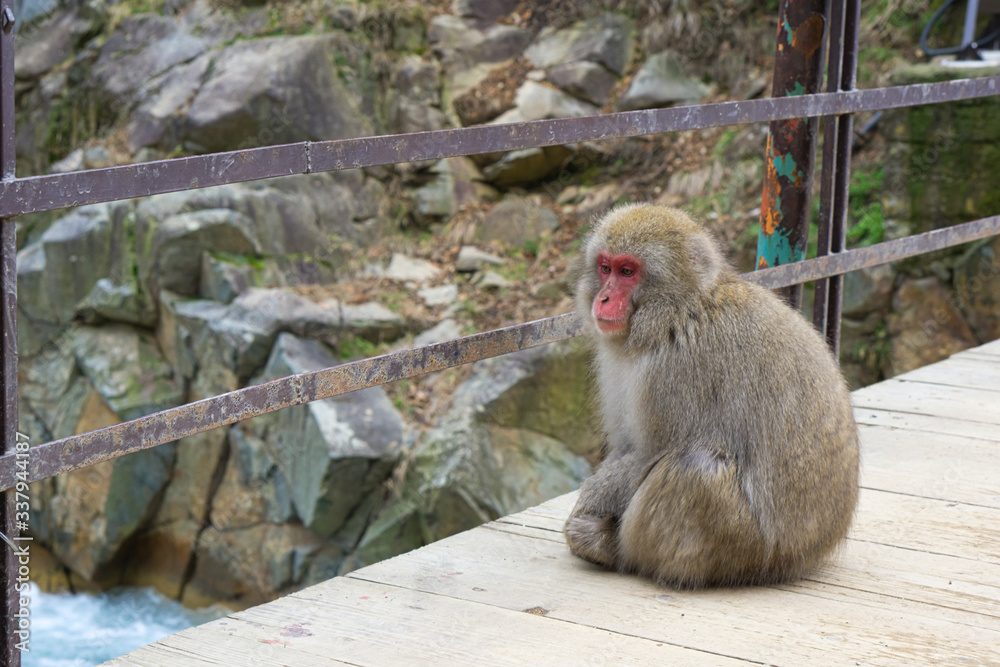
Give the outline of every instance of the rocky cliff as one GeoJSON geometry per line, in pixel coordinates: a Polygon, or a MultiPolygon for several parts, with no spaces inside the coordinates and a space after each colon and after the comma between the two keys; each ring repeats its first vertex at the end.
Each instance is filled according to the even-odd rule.
{"type": "MultiPolygon", "coordinates": [[[[150,197],[19,219],[20,430],[37,444],[235,389],[400,347],[428,344],[478,330],[567,311],[565,268],[590,217],[621,201],[650,200],[687,206],[712,226],[744,264],[747,230],[759,212],[764,136],[761,128],[748,127],[451,158],[430,163],[296,176],[150,197]]],[[[766,94],[774,25],[767,3],[725,3],[698,11],[684,3],[613,5],[466,0],[451,3],[251,2],[180,0],[141,3],[88,0],[54,5],[19,28],[17,46],[18,164],[21,176],[284,143],[570,116],[766,94]]],[[[243,607],[420,545],[575,488],[595,464],[601,444],[590,423],[586,350],[573,341],[281,411],[41,482],[32,488],[31,531],[54,558],[57,582],[75,587],[147,583],[192,605],[215,600],[243,607]]],[[[844,361],[856,382],[876,379],[996,336],[1000,312],[996,241],[934,259],[852,274],[847,281],[844,361]]],[[[860,173],[875,178],[890,147],[901,165],[916,160],[907,116],[894,116],[891,131],[862,150],[860,173]]],[[[866,213],[895,211],[883,224],[889,235],[934,224],[917,194],[898,205],[858,189],[866,213]]],[[[987,204],[964,205],[997,194],[996,184],[972,187],[948,222],[990,211],[987,204]]],[[[977,136],[960,135],[949,147],[967,152],[977,136]]]]}

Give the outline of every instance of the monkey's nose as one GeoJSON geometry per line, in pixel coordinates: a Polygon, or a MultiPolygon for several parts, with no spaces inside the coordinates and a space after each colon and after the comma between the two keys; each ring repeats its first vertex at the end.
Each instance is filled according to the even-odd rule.
{"type": "Polygon", "coordinates": [[[601,299],[601,303],[607,303],[610,299],[610,297],[606,295],[601,299]]]}

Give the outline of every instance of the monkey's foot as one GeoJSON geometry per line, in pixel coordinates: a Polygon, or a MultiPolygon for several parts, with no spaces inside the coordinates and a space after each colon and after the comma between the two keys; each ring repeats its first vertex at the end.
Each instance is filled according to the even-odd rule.
{"type": "Polygon", "coordinates": [[[610,518],[587,515],[572,516],[564,525],[564,533],[571,552],[575,555],[591,562],[611,568],[615,567],[617,551],[617,522],[610,518]]]}

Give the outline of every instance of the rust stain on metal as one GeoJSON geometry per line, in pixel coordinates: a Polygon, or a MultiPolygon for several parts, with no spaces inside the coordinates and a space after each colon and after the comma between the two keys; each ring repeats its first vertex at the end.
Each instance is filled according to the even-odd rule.
{"type": "Polygon", "coordinates": [[[810,58],[821,45],[825,24],[823,17],[817,13],[810,16],[793,31],[792,46],[799,51],[810,58]]]}

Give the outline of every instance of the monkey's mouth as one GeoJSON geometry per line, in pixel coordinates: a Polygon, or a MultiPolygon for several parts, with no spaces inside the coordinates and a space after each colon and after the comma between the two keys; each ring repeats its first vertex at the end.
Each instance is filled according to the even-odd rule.
{"type": "Polygon", "coordinates": [[[627,318],[615,319],[607,319],[595,317],[595,324],[599,330],[605,333],[615,333],[623,331],[627,325],[627,318]]]}

